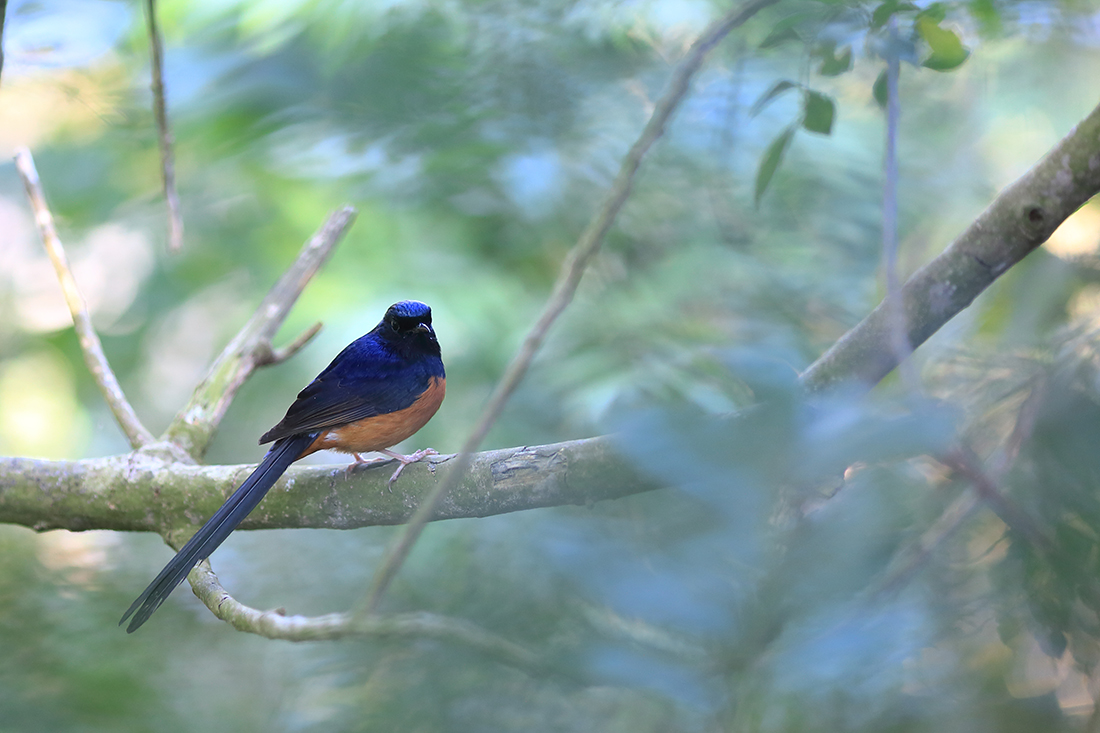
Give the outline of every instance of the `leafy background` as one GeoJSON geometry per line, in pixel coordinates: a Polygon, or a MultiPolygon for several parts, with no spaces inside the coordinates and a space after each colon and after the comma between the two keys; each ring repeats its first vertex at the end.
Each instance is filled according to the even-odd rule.
{"type": "MultiPolygon", "coordinates": [[[[672,488],[622,501],[431,525],[387,598],[386,611],[425,609],[467,619],[543,654],[560,672],[541,679],[455,646],[426,641],[289,644],[231,632],[181,589],[138,635],[116,629],[117,617],[172,553],[155,537],[0,528],[0,730],[1034,731],[1079,730],[1094,724],[1100,602],[1095,586],[1100,529],[1096,323],[1100,210],[1093,203],[918,352],[919,396],[888,380],[869,400],[840,395],[806,404],[794,377],[880,299],[882,113],[874,95],[886,52],[901,55],[901,274],[929,259],[1093,106],[1100,69],[1100,16],[1091,2],[973,2],[946,4],[779,3],[733,36],[713,55],[644,170],[611,238],[485,447],[537,444],[616,431],[623,452],[672,488]],[[1040,407],[1000,486],[1053,549],[1028,542],[982,505],[912,564],[918,540],[969,485],[933,459],[960,435],[993,465],[1006,448],[1029,394],[1040,407]],[[892,47],[884,18],[893,10],[899,35],[892,47]],[[784,79],[793,85],[753,108],[784,79]],[[731,422],[729,412],[762,403],[731,422]]],[[[30,145],[107,352],[140,416],[155,431],[166,426],[208,364],[331,209],[350,201],[361,213],[349,236],[294,309],[281,339],[323,319],[323,333],[289,363],[257,373],[239,395],[207,457],[214,464],[258,461],[257,436],[278,420],[295,392],[398,298],[419,298],[432,304],[449,374],[449,396],[438,416],[406,446],[454,451],[546,295],[563,255],[584,226],[688,43],[723,7],[705,1],[593,2],[177,2],[159,3],[187,242],[181,255],[166,254],[144,20],[137,2],[21,0],[7,3],[0,148],[30,145]]],[[[77,459],[127,450],[86,371],[12,164],[0,168],[0,454],[77,459]]],[[[213,558],[223,584],[249,605],[313,614],[350,607],[360,596],[392,530],[237,532],[213,558]]]]}

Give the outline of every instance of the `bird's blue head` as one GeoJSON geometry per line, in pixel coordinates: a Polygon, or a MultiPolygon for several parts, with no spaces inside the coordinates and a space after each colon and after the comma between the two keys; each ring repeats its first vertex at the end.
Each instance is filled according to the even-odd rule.
{"type": "Polygon", "coordinates": [[[431,319],[431,308],[424,303],[412,300],[406,300],[393,304],[387,311],[386,318],[394,317],[404,319],[426,319],[430,325],[431,319]]]}
{"type": "Polygon", "coordinates": [[[418,301],[406,300],[394,304],[388,308],[382,321],[374,331],[390,342],[396,344],[401,351],[424,352],[438,356],[440,352],[435,333],[432,327],[432,318],[430,306],[418,301]]]}

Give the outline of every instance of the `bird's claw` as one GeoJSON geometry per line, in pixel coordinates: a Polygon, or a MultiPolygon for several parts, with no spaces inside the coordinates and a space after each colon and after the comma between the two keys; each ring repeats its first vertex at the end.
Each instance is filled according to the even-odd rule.
{"type": "Polygon", "coordinates": [[[349,476],[361,467],[367,466],[383,462],[386,459],[375,459],[369,460],[365,459],[358,453],[353,453],[354,461],[345,468],[345,474],[349,476]]]}
{"type": "Polygon", "coordinates": [[[409,455],[403,455],[388,450],[380,451],[384,454],[398,461],[399,465],[390,478],[387,483],[387,488],[392,494],[392,486],[406,466],[410,464],[415,463],[430,455],[438,455],[437,451],[433,449],[427,448],[415,452],[409,455]]]}

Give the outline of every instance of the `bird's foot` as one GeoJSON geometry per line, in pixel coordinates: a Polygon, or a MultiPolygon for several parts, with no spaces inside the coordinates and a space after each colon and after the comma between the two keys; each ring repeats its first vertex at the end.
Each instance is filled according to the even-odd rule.
{"type": "Polygon", "coordinates": [[[386,459],[379,458],[369,460],[365,459],[358,453],[352,453],[355,460],[345,468],[345,474],[349,476],[361,467],[372,465],[384,462],[386,459]]]}
{"type": "Polygon", "coordinates": [[[407,456],[387,450],[379,451],[392,459],[398,460],[400,464],[388,481],[387,486],[388,490],[392,492],[392,486],[407,465],[417,462],[430,455],[439,455],[436,450],[428,448],[417,451],[407,456]]]}

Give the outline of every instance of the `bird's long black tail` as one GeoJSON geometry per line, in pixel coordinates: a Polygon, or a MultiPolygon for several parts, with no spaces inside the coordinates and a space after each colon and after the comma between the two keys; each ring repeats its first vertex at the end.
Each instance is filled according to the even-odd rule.
{"type": "Polygon", "coordinates": [[[127,628],[128,633],[134,632],[150,617],[185,578],[198,562],[208,557],[232,532],[260,502],[269,490],[287,469],[316,438],[316,434],[291,435],[275,442],[260,464],[212,517],[190,539],[126,611],[119,622],[120,626],[133,616],[127,628]]]}

